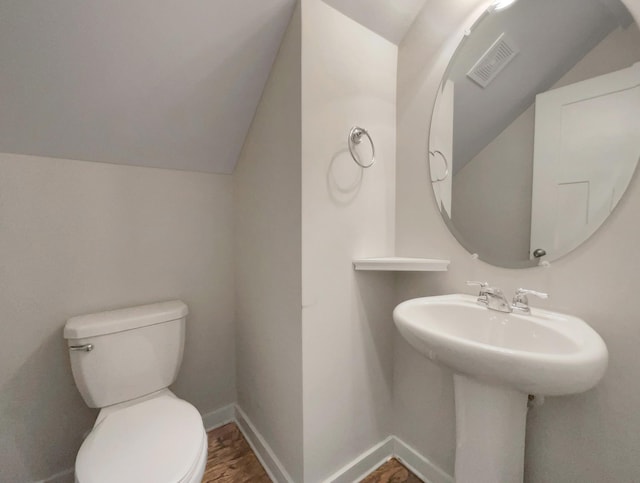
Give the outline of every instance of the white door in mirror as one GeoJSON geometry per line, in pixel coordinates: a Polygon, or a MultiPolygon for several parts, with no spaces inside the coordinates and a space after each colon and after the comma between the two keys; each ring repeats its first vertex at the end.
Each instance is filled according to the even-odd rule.
{"type": "Polygon", "coordinates": [[[536,99],[531,235],[531,249],[542,248],[550,259],[575,248],[595,232],[616,206],[632,178],[640,153],[640,118],[637,114],[640,110],[640,62],[631,67],[539,94],[536,99]]]}

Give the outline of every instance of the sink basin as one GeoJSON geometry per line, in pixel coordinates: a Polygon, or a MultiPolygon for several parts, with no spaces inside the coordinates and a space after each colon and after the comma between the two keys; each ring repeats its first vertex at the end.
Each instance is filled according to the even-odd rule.
{"type": "Polygon", "coordinates": [[[412,346],[428,358],[453,370],[456,418],[455,483],[522,483],[524,472],[524,451],[528,395],[562,395],[583,392],[595,386],[605,372],[608,360],[607,348],[600,336],[584,321],[576,317],[533,308],[530,314],[506,313],[490,310],[476,302],[477,298],[469,295],[448,295],[414,299],[399,304],[392,314],[399,331],[412,346]]]}
{"type": "Polygon", "coordinates": [[[533,308],[530,314],[504,313],[491,310],[476,303],[476,297],[459,294],[412,299],[397,306],[393,315],[397,327],[406,340],[416,349],[429,358],[451,368],[456,372],[495,384],[503,384],[529,394],[560,395],[583,392],[593,387],[602,377],[606,369],[608,357],[606,345],[598,334],[582,320],[576,317],[533,308]]]}

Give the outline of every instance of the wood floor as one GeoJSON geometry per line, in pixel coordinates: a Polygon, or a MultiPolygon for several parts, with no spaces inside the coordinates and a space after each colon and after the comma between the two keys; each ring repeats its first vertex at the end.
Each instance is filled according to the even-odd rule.
{"type": "Polygon", "coordinates": [[[270,483],[271,481],[255,455],[234,422],[208,432],[208,454],[207,463],[203,477],[203,482],[230,483],[243,482],[270,483]]]}
{"type": "Polygon", "coordinates": [[[364,479],[361,483],[422,483],[422,481],[399,462],[396,458],[392,458],[364,479]]]}
{"type": "MultiPolygon", "coordinates": [[[[207,464],[203,478],[203,483],[213,482],[218,483],[239,483],[244,482],[267,483],[272,482],[234,422],[208,432],[208,453],[207,464]]],[[[421,483],[422,481],[408,470],[397,460],[393,458],[365,478],[361,483],[421,483]]]]}

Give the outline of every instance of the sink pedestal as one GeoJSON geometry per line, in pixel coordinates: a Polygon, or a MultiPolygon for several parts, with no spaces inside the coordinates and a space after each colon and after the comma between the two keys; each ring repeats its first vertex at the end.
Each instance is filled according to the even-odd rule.
{"type": "Polygon", "coordinates": [[[422,355],[454,371],[457,445],[455,463],[455,483],[523,483],[525,431],[528,393],[554,396],[579,393],[594,387],[602,377],[607,367],[608,353],[603,340],[587,323],[576,317],[534,308],[528,315],[490,310],[477,303],[477,297],[459,294],[412,299],[401,303],[394,309],[393,317],[400,334],[422,355]]]}
{"type": "Polygon", "coordinates": [[[456,373],[454,380],[456,419],[456,436],[455,483],[523,483],[525,432],[528,395],[510,388],[490,385],[456,373]]]}

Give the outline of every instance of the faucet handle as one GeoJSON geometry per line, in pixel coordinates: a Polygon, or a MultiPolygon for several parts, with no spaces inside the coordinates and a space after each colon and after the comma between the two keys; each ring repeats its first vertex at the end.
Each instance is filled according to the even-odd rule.
{"type": "Polygon", "coordinates": [[[518,288],[515,293],[512,304],[512,310],[524,313],[525,314],[530,314],[531,310],[529,306],[528,295],[533,295],[538,297],[542,299],[546,299],[549,297],[547,293],[545,293],[527,289],[518,288]]]}
{"type": "Polygon", "coordinates": [[[520,288],[516,290],[515,294],[514,301],[517,299],[519,301],[523,299],[523,297],[525,298],[529,295],[533,295],[542,299],[548,299],[549,297],[550,296],[546,293],[536,291],[528,289],[520,288]]]}
{"type": "Polygon", "coordinates": [[[487,291],[489,290],[489,286],[488,282],[476,281],[467,281],[466,284],[468,286],[478,286],[479,288],[478,298],[478,302],[483,304],[487,302],[487,291]]]}
{"type": "Polygon", "coordinates": [[[488,282],[474,281],[467,281],[466,284],[468,286],[478,286],[482,289],[488,287],[488,282]]]}

